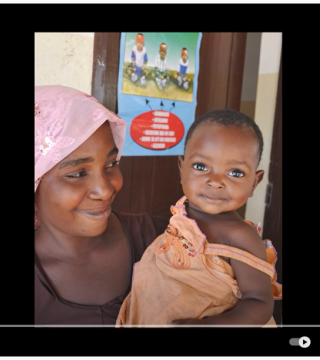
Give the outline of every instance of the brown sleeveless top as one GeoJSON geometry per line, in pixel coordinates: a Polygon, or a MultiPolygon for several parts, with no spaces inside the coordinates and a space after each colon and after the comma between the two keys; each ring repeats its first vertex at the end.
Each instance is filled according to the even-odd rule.
{"type": "MultiPolygon", "coordinates": [[[[60,298],[54,291],[35,256],[35,325],[114,325],[121,305],[131,288],[131,283],[124,294],[102,305],[84,305],[71,302],[60,298]]],[[[151,244],[154,239],[164,231],[168,224],[168,219],[163,217],[151,217],[148,213],[138,214],[127,214],[113,212],[120,220],[128,241],[128,245],[131,255],[132,269],[135,262],[139,261],[146,248],[151,244]]]]}

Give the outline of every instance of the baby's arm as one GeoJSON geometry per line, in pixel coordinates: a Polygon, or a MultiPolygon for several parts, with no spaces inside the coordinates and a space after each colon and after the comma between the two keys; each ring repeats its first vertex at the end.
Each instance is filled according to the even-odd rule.
{"type": "MultiPolygon", "coordinates": [[[[270,276],[255,268],[241,261],[230,258],[230,260],[242,297],[234,308],[219,315],[208,317],[201,319],[190,319],[176,320],[171,323],[174,325],[184,324],[207,325],[264,325],[269,321],[273,313],[273,309],[274,303],[271,285],[271,280],[270,276]]],[[[246,251],[263,260],[267,260],[265,247],[260,237],[253,228],[242,227],[235,232],[235,235],[231,241],[230,245],[246,251]]]]}

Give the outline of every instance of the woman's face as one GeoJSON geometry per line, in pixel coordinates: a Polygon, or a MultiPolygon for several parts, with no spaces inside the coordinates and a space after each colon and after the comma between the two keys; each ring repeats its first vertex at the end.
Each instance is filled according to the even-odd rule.
{"type": "Polygon", "coordinates": [[[111,205],[116,195],[122,187],[123,179],[116,157],[118,152],[108,123],[106,122],[95,131],[86,141],[43,176],[36,193],[35,199],[40,218],[40,224],[49,228],[55,228],[72,236],[96,236],[100,234],[106,229],[111,211],[111,205]]]}

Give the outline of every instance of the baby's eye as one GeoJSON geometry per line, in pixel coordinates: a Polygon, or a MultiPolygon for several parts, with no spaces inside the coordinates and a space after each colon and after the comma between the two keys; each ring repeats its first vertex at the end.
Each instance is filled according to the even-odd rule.
{"type": "Polygon", "coordinates": [[[121,161],[116,160],[112,162],[113,163],[108,164],[107,168],[112,168],[120,164],[118,163],[121,161]]]}
{"type": "Polygon", "coordinates": [[[237,169],[233,169],[235,170],[232,170],[227,174],[234,177],[243,177],[244,175],[245,174],[241,171],[237,169]]]}
{"type": "Polygon", "coordinates": [[[207,169],[205,165],[201,163],[195,163],[191,166],[196,170],[201,171],[206,171],[207,169]]]}
{"type": "Polygon", "coordinates": [[[85,171],[83,171],[73,174],[69,174],[65,176],[68,178],[78,178],[82,177],[86,175],[85,171]]]}

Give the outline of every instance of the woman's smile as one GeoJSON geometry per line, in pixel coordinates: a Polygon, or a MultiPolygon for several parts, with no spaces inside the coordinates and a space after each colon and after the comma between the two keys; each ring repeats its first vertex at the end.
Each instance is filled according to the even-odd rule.
{"type": "Polygon", "coordinates": [[[84,216],[90,219],[98,220],[108,218],[111,212],[111,205],[108,205],[107,207],[92,209],[77,209],[75,210],[84,216]]]}

